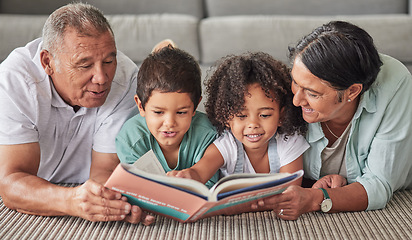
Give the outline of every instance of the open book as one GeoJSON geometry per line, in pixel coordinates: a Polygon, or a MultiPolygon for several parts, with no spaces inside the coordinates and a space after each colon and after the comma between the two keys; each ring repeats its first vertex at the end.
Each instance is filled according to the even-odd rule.
{"type": "Polygon", "coordinates": [[[152,152],[150,151],[132,165],[123,163],[119,164],[105,184],[106,187],[119,192],[126,196],[132,205],[136,205],[148,211],[172,218],[181,222],[193,222],[201,218],[217,215],[246,212],[251,211],[250,207],[251,203],[259,199],[281,193],[295,180],[299,178],[303,175],[303,171],[301,170],[291,174],[287,173],[267,174],[236,174],[225,177],[219,180],[210,190],[203,184],[195,180],[166,176],[163,169],[152,152]],[[140,169],[135,166],[144,166],[144,169],[157,172],[158,173],[151,173],[140,169]],[[164,174],[159,174],[162,170],[164,174]]]}

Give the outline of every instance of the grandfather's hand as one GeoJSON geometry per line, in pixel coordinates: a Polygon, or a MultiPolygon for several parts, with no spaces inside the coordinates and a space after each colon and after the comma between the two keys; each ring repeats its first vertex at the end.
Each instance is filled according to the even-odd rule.
{"type": "Polygon", "coordinates": [[[283,193],[259,200],[257,204],[252,204],[252,209],[268,208],[272,209],[276,213],[279,218],[286,220],[295,220],[299,218],[302,214],[307,212],[314,211],[313,206],[314,203],[313,198],[311,191],[313,189],[303,188],[296,185],[292,185],[287,188],[283,193]]]}
{"type": "Polygon", "coordinates": [[[80,217],[90,221],[118,221],[122,220],[133,223],[141,222],[146,225],[150,224],[154,221],[154,217],[143,212],[139,207],[130,205],[121,194],[106,188],[102,185],[92,180],[88,180],[83,184],[73,189],[71,199],[69,199],[69,211],[71,215],[80,217]]]}
{"type": "Polygon", "coordinates": [[[327,175],[323,177],[317,181],[313,184],[312,188],[333,188],[342,187],[346,185],[347,185],[347,179],[342,176],[335,174],[331,174],[333,175],[327,175]]]}

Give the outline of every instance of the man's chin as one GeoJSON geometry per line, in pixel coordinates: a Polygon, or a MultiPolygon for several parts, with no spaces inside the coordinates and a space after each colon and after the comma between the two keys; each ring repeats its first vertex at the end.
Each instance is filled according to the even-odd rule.
{"type": "Polygon", "coordinates": [[[89,108],[93,108],[100,107],[105,103],[106,99],[102,100],[104,99],[100,99],[97,101],[89,101],[83,104],[82,107],[89,108]]]}

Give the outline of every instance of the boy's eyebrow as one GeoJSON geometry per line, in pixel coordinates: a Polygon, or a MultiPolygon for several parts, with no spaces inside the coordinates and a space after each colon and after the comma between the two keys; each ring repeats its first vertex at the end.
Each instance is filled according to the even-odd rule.
{"type": "MultiPolygon", "coordinates": [[[[191,107],[191,105],[186,105],[188,106],[183,106],[176,109],[179,110],[186,109],[191,107]]],[[[158,106],[155,106],[154,104],[153,108],[157,109],[161,109],[162,110],[166,109],[166,108],[158,106]]]]}

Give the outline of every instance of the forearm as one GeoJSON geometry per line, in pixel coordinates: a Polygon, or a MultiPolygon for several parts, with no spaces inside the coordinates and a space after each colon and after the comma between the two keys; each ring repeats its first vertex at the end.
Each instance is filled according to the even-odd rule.
{"type": "Polygon", "coordinates": [[[117,156],[117,154],[113,153],[102,153],[94,151],[92,151],[92,162],[90,172],[90,179],[92,179],[97,182],[101,184],[104,184],[110,176],[116,167],[120,162],[117,156]]]}
{"type": "MultiPolygon", "coordinates": [[[[368,197],[366,191],[363,186],[359,183],[355,182],[355,183],[350,184],[343,187],[335,188],[328,188],[326,189],[333,203],[332,208],[330,212],[338,212],[359,211],[363,211],[367,209],[368,203],[368,197]]],[[[323,199],[323,195],[319,189],[310,189],[314,192],[313,197],[315,204],[312,205],[312,211],[320,211],[320,204],[323,199]],[[320,194],[322,197],[319,201],[319,196],[320,194]]]]}
{"type": "Polygon", "coordinates": [[[110,176],[112,173],[114,169],[110,169],[100,168],[98,169],[94,168],[90,173],[90,179],[92,179],[97,182],[101,184],[104,184],[110,176]]]}
{"type": "Polygon", "coordinates": [[[4,203],[9,208],[23,213],[47,216],[51,216],[70,215],[69,208],[70,203],[69,202],[72,190],[69,188],[58,186],[36,176],[24,173],[13,173],[1,180],[0,187],[0,193],[4,203]]]}

